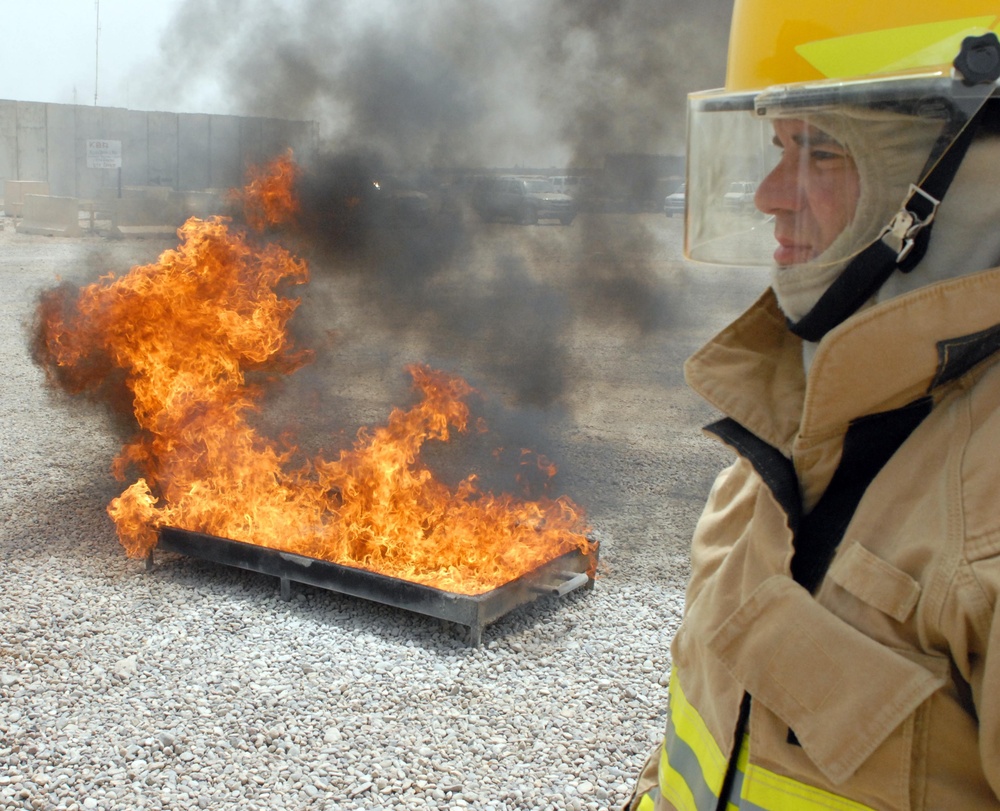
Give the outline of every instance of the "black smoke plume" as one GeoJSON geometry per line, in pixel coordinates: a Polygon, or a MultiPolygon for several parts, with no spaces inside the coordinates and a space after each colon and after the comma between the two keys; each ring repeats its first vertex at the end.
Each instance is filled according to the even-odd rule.
{"type": "Polygon", "coordinates": [[[321,135],[317,153],[308,158],[300,188],[304,211],[296,234],[318,277],[351,280],[353,294],[370,308],[371,317],[402,338],[421,342],[430,356],[503,393],[513,406],[557,406],[574,380],[567,344],[569,330],[596,327],[633,330],[637,338],[666,325],[672,316],[670,291],[652,268],[656,238],[642,228],[623,231],[613,218],[584,213],[561,237],[559,255],[532,230],[511,225],[511,239],[484,239],[480,223],[464,206],[462,177],[503,167],[522,172],[555,173],[565,167],[598,172],[608,153],[683,154],[686,92],[722,84],[731,0],[443,0],[433,3],[332,0],[242,0],[190,0],[181,9],[162,44],[165,70],[157,79],[162,104],[179,106],[192,94],[206,94],[227,109],[204,110],[317,121],[321,135]],[[390,176],[427,195],[434,217],[428,225],[392,224],[379,183],[390,176]],[[460,278],[463,264],[490,270],[481,284],[460,278]],[[561,269],[547,275],[547,263],[561,269]]]}

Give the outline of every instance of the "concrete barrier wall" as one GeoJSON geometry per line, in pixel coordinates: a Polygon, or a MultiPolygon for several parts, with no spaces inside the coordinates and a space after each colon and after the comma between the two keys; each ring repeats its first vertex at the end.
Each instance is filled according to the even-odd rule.
{"type": "Polygon", "coordinates": [[[227,189],[240,186],[244,175],[244,162],[250,159],[250,155],[244,154],[244,146],[241,140],[241,125],[244,120],[234,116],[211,116],[210,160],[210,178],[209,189],[227,189]]]}
{"type": "Polygon", "coordinates": [[[302,161],[313,156],[317,145],[317,125],[313,122],[216,115],[136,111],[122,109],[0,100],[0,181],[15,180],[47,181],[54,195],[94,200],[102,188],[161,186],[181,192],[231,188],[242,184],[245,167],[263,162],[291,148],[302,161]],[[86,158],[86,141],[95,139],[116,140],[122,142],[122,169],[89,169],[86,158]]]}
{"type": "Polygon", "coordinates": [[[178,116],[178,154],[186,156],[184,160],[178,162],[178,189],[192,189],[207,188],[210,184],[211,173],[210,160],[210,146],[211,134],[210,115],[191,115],[178,116]]]}
{"type": "Polygon", "coordinates": [[[148,180],[141,184],[137,183],[128,185],[158,185],[176,188],[178,181],[178,116],[170,113],[148,113],[147,118],[148,180]]]}

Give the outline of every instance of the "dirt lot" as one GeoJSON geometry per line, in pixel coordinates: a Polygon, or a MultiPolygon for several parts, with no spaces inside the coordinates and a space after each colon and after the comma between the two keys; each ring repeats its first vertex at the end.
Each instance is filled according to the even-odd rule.
{"type": "MultiPolygon", "coordinates": [[[[555,808],[568,774],[587,779],[570,808],[614,807],[662,719],[669,636],[676,624],[687,570],[687,541],[711,481],[729,454],[698,432],[715,414],[683,387],[683,359],[757,296],[767,281],[762,273],[698,267],[682,261],[680,220],[652,215],[580,215],[571,226],[484,224],[469,219],[448,229],[384,231],[356,252],[322,250],[291,240],[311,264],[312,277],[296,320],[296,338],[316,351],[315,362],[269,395],[262,425],[275,430],[294,428],[309,447],[343,445],[361,425],[376,424],[409,398],[406,364],[420,362],[466,377],[479,391],[476,406],[492,427],[490,446],[530,447],[558,464],[557,488],[586,509],[602,548],[595,591],[560,608],[523,611],[487,630],[486,652],[460,655],[431,623],[310,591],[301,605],[323,613],[315,633],[351,636],[336,618],[350,615],[358,636],[385,652],[419,647],[430,662],[462,663],[466,679],[481,667],[520,672],[510,689],[550,681],[553,667],[560,685],[605,680],[621,702],[608,717],[592,706],[585,721],[539,722],[527,784],[516,766],[460,767],[465,777],[471,808],[555,808]],[[592,762],[559,754],[553,730],[614,754],[592,762]],[[540,634],[548,649],[532,659],[530,641],[540,634]],[[593,652],[594,663],[579,660],[580,647],[593,652]]],[[[140,650],[138,679],[162,679],[151,691],[172,689],[173,657],[134,639],[155,639],[177,611],[208,611],[187,628],[191,635],[215,635],[247,590],[252,598],[244,614],[262,612],[299,627],[313,616],[261,602],[274,586],[248,576],[221,583],[218,569],[178,561],[150,574],[124,556],[104,507],[123,488],[108,472],[121,438],[102,407],[46,390],[43,373],[29,357],[28,338],[37,294],[62,280],[79,284],[152,261],[177,240],[40,237],[17,234],[7,218],[0,233],[0,355],[4,376],[0,407],[0,454],[5,480],[0,497],[0,573],[18,617],[0,621],[0,706],[0,741],[0,786],[26,807],[74,807],[72,797],[96,796],[99,808],[135,807],[135,773],[126,765],[62,793],[28,777],[54,766],[25,743],[32,733],[85,757],[119,759],[141,748],[143,767],[166,755],[155,707],[126,735],[126,709],[86,709],[85,694],[94,676],[63,660],[107,657],[102,673],[128,660],[129,646],[140,650]],[[40,681],[81,687],[66,709],[106,729],[95,739],[46,721],[40,681]],[[108,626],[83,646],[49,639],[48,625],[69,627],[112,610],[132,628],[108,626]]],[[[457,441],[458,452],[428,451],[446,479],[477,470],[486,484],[502,483],[502,471],[491,470],[484,440],[457,441]]],[[[251,807],[300,807],[292,788],[261,770],[262,780],[245,780],[251,807]]],[[[426,776],[426,794],[404,780],[398,807],[453,807],[458,788],[426,776]]],[[[340,774],[356,803],[315,807],[379,807],[351,766],[340,774]]],[[[183,807],[177,783],[159,783],[162,768],[143,782],[168,807],[183,807]]],[[[493,674],[495,694],[475,699],[480,712],[503,714],[513,706],[493,674]]],[[[359,751],[373,732],[366,726],[359,738],[301,738],[315,745],[359,751]]],[[[187,717],[189,746],[196,754],[213,729],[187,717]]],[[[192,652],[179,679],[215,669],[192,652]]],[[[233,673],[260,664],[253,654],[233,653],[233,673]]],[[[326,659],[313,650],[307,682],[326,672],[326,659]]],[[[452,675],[442,670],[424,692],[451,684],[452,675]]],[[[306,700],[328,701],[301,682],[306,700]]],[[[429,761],[451,756],[429,744],[429,761]]],[[[203,791],[222,791],[222,786],[204,777],[203,791]]],[[[358,768],[377,769],[362,756],[358,768]]]]}

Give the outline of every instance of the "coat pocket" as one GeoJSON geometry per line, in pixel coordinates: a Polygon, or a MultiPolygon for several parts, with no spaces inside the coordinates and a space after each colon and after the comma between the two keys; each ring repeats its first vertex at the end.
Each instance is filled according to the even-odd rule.
{"type": "Polygon", "coordinates": [[[933,669],[870,638],[821,606],[807,591],[786,576],[768,577],[734,613],[727,618],[708,642],[709,648],[753,697],[793,731],[806,756],[834,787],[845,782],[947,679],[947,667],[933,669]]]}

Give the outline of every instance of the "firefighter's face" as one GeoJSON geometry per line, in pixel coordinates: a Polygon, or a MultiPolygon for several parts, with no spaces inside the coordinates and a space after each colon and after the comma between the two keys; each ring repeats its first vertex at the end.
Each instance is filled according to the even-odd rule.
{"type": "Polygon", "coordinates": [[[778,163],[756,190],[755,203],[760,212],[774,216],[777,247],[773,259],[779,267],[809,262],[822,253],[852,220],[860,193],[860,179],[854,160],[843,146],[824,132],[797,118],[774,121],[774,145],[782,151],[778,163]]]}

